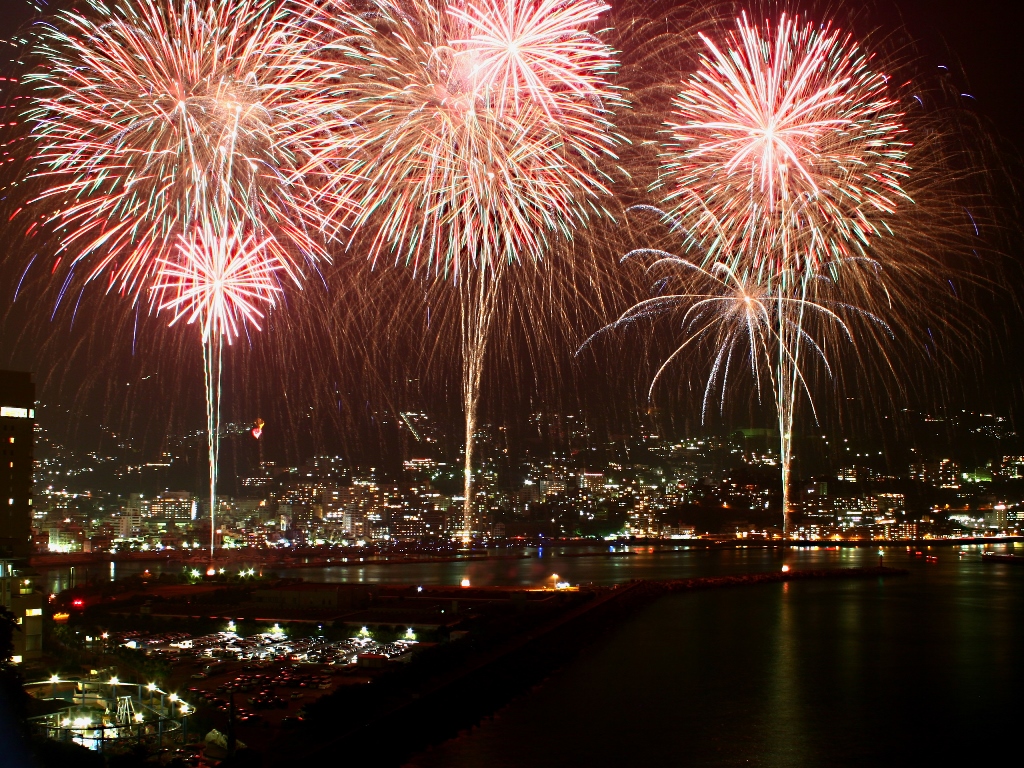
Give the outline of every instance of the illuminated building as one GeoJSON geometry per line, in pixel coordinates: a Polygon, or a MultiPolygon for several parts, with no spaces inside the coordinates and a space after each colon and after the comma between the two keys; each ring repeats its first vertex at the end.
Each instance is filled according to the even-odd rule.
{"type": "Polygon", "coordinates": [[[1002,529],[1007,527],[1008,519],[1008,512],[1007,505],[1001,503],[993,506],[993,508],[984,512],[984,524],[987,529],[1002,529]]]}
{"type": "Polygon", "coordinates": [[[847,528],[854,527],[874,522],[879,510],[878,499],[873,496],[858,496],[854,497],[837,497],[832,499],[833,509],[840,527],[847,528]]]}
{"type": "Polygon", "coordinates": [[[141,530],[144,506],[142,494],[132,493],[125,505],[119,520],[119,533],[122,538],[128,538],[141,530]]]}
{"type": "Polygon", "coordinates": [[[148,508],[148,514],[143,515],[149,518],[161,529],[169,529],[179,526],[186,526],[196,519],[198,515],[198,501],[188,492],[182,491],[180,492],[166,492],[159,495],[154,499],[144,503],[143,509],[148,508]]]}
{"type": "Polygon", "coordinates": [[[79,552],[83,551],[85,542],[85,534],[81,527],[72,523],[61,523],[45,529],[48,543],[47,547],[50,552],[65,553],[79,552]]]}
{"type": "Polygon", "coordinates": [[[15,570],[13,561],[0,559],[0,605],[15,616],[16,630],[13,636],[13,648],[12,660],[16,663],[39,658],[42,652],[43,604],[43,594],[35,589],[34,581],[27,572],[15,570]]]}
{"type": "Polygon", "coordinates": [[[391,512],[389,531],[392,539],[399,541],[418,541],[426,535],[427,529],[423,516],[414,512],[402,510],[391,512]]]}
{"type": "Polygon", "coordinates": [[[30,373],[0,370],[0,557],[27,558],[30,553],[31,536],[35,392],[30,373]]]}
{"type": "Polygon", "coordinates": [[[909,477],[932,486],[954,489],[960,487],[960,474],[958,465],[949,458],[933,461],[926,461],[911,464],[909,468],[909,477]]]}

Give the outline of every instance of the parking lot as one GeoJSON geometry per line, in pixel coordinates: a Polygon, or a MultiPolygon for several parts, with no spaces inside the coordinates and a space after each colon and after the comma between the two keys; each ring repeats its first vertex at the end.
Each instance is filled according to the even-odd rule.
{"type": "Polygon", "coordinates": [[[211,714],[218,727],[225,727],[232,704],[241,737],[259,742],[263,734],[245,725],[287,726],[298,721],[305,704],[344,685],[369,684],[376,672],[392,660],[408,660],[418,643],[411,636],[392,641],[377,641],[365,630],[350,638],[332,641],[322,636],[289,639],[276,625],[271,631],[247,636],[240,635],[232,629],[200,636],[179,632],[148,634],[137,632],[122,632],[114,639],[120,644],[166,662],[172,671],[167,685],[190,704],[211,714]]]}

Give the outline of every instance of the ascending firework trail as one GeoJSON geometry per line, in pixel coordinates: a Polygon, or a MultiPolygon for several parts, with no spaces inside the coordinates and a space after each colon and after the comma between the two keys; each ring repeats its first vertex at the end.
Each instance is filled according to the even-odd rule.
{"type": "Polygon", "coordinates": [[[64,11],[36,27],[33,53],[38,64],[25,78],[32,90],[28,119],[36,149],[30,182],[41,190],[34,201],[59,243],[53,272],[64,262],[66,291],[78,271],[86,283],[103,276],[107,289],[138,299],[148,293],[157,307],[201,326],[204,355],[210,468],[211,559],[214,547],[222,340],[234,337],[242,323],[253,323],[280,290],[279,277],[297,284],[303,264],[324,255],[317,239],[324,223],[301,169],[309,162],[320,119],[316,88],[325,72],[309,67],[309,39],[301,34],[302,16],[261,0],[177,0],[103,3],[89,0],[79,9],[64,11]]]}
{"type": "Polygon", "coordinates": [[[595,26],[607,6],[593,0],[468,0],[464,2],[374,0],[355,9],[350,3],[308,1],[306,8],[318,8],[319,46],[325,61],[343,61],[347,69],[335,92],[339,107],[332,127],[333,145],[323,147],[315,167],[329,177],[327,198],[358,211],[350,220],[354,241],[368,246],[371,258],[388,257],[433,280],[450,280],[459,292],[461,307],[462,394],[466,428],[463,537],[468,542],[473,532],[473,460],[481,375],[494,316],[498,286],[525,264],[541,259],[552,237],[569,237],[576,225],[604,212],[599,199],[609,193],[597,163],[610,158],[614,141],[609,106],[617,101],[605,78],[614,67],[612,52],[595,34],[595,26]]]}

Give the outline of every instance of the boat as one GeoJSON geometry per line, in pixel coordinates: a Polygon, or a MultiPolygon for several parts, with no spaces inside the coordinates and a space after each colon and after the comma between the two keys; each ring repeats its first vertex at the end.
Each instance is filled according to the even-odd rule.
{"type": "Polygon", "coordinates": [[[1024,563],[1024,557],[1019,557],[1012,554],[1006,554],[990,552],[983,552],[981,556],[984,562],[990,562],[1014,564],[1020,565],[1024,563]]]}

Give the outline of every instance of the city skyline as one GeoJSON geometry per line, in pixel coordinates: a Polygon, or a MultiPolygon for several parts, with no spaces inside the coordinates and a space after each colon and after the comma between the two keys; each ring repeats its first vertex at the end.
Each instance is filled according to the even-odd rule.
{"type": "Polygon", "coordinates": [[[1024,675],[1024,198],[1024,82],[1018,61],[1024,5],[997,0],[846,0],[0,0],[0,754],[5,766],[140,765],[257,768],[350,764],[412,768],[694,765],[849,766],[1012,761],[1024,675]]]}

